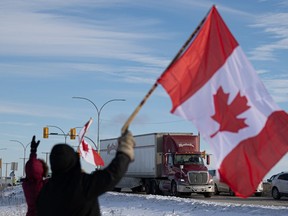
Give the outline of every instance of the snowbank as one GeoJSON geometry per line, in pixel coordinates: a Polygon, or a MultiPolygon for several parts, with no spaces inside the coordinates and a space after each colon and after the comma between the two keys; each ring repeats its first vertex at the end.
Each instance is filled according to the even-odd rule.
{"type": "MultiPolygon", "coordinates": [[[[144,195],[128,194],[112,192],[109,192],[100,197],[99,201],[101,206],[101,211],[103,216],[191,216],[195,215],[208,216],[226,216],[259,215],[263,216],[267,215],[280,216],[288,215],[288,207],[263,206],[239,204],[223,203],[213,202],[208,200],[206,201],[202,201],[191,198],[182,198],[166,196],[144,195]]],[[[26,205],[21,186],[18,186],[1,192],[0,197],[0,216],[25,216],[26,210],[26,205]]]]}

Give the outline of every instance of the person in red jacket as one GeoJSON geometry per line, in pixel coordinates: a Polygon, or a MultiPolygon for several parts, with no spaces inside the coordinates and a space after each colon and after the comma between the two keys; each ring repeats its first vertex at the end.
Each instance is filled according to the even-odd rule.
{"type": "Polygon", "coordinates": [[[39,193],[46,181],[43,179],[47,176],[48,172],[48,167],[46,163],[42,160],[41,159],[37,159],[37,149],[40,143],[40,141],[35,141],[36,137],[34,135],[33,137],[30,146],[30,156],[25,166],[26,177],[23,181],[22,186],[24,193],[28,209],[26,215],[27,216],[36,216],[36,201],[39,193]]]}

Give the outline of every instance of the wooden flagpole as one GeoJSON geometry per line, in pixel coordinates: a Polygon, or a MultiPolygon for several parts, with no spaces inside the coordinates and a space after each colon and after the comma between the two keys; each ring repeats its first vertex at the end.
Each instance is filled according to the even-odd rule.
{"type": "MultiPolygon", "coordinates": [[[[129,117],[122,127],[121,132],[123,134],[125,134],[129,127],[129,126],[136,116],[140,110],[154,91],[158,85],[157,80],[156,81],[149,91],[148,92],[144,97],[140,103],[129,117]]],[[[169,69],[172,64],[176,61],[185,50],[195,36],[198,32],[202,26],[206,19],[211,9],[210,9],[206,16],[205,16],[199,24],[194,31],[187,40],[178,52],[170,63],[166,68],[162,74],[168,69],[169,69]]],[[[212,9],[214,7],[213,5],[212,9]]]]}

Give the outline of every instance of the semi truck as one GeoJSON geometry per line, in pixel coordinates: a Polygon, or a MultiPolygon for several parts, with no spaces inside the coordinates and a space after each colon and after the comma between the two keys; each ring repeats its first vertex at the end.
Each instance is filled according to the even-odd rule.
{"type": "MultiPolygon", "coordinates": [[[[214,192],[214,187],[213,178],[209,173],[204,160],[206,157],[206,164],[209,165],[210,161],[209,155],[205,155],[205,151],[201,152],[200,149],[200,135],[194,135],[191,133],[149,133],[151,134],[146,134],[134,136],[136,144],[135,149],[135,160],[130,163],[128,170],[115,189],[119,191],[124,188],[126,189],[130,189],[135,192],[139,192],[144,191],[148,194],[168,194],[174,196],[179,196],[185,194],[191,194],[193,193],[202,194],[206,197],[211,197],[214,192]]],[[[118,143],[117,138],[100,140],[101,150],[100,154],[104,161],[106,167],[114,157],[117,149],[118,143]]]]}

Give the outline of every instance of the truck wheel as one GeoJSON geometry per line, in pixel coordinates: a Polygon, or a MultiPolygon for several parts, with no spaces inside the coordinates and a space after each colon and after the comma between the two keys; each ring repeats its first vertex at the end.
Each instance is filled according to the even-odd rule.
{"type": "Polygon", "coordinates": [[[214,186],[214,195],[219,195],[220,194],[218,188],[216,184],[214,186]]]}
{"type": "Polygon", "coordinates": [[[137,193],[138,192],[142,192],[143,190],[143,186],[141,185],[142,186],[135,187],[131,189],[133,191],[131,192],[137,193]]]}
{"type": "Polygon", "coordinates": [[[211,192],[205,192],[204,195],[205,198],[211,198],[211,197],[213,193],[211,192]]]}
{"type": "Polygon", "coordinates": [[[151,186],[149,181],[148,180],[145,184],[145,190],[146,194],[151,194],[151,186]]]}
{"type": "Polygon", "coordinates": [[[112,190],[116,192],[121,192],[121,188],[116,188],[116,187],[112,190]]]}
{"type": "Polygon", "coordinates": [[[150,186],[151,192],[150,190],[151,194],[155,195],[159,194],[159,191],[158,186],[156,182],[157,181],[152,180],[151,182],[150,180],[150,186]]]}
{"type": "Polygon", "coordinates": [[[171,186],[171,195],[174,196],[178,196],[179,194],[177,190],[177,185],[175,181],[172,181],[171,186]]]}

